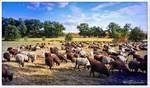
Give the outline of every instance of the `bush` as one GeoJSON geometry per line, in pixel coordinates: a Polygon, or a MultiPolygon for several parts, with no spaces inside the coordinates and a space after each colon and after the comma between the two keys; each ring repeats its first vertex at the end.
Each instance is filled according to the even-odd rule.
{"type": "Polygon", "coordinates": [[[28,37],[26,37],[28,36],[24,37],[24,41],[27,42],[28,41],[28,37]]]}
{"type": "Polygon", "coordinates": [[[44,35],[42,38],[42,41],[45,41],[46,39],[46,37],[44,35]]]}
{"type": "Polygon", "coordinates": [[[68,33],[65,37],[65,41],[68,41],[66,42],[72,41],[73,37],[71,34],[72,33],[68,33]]]}

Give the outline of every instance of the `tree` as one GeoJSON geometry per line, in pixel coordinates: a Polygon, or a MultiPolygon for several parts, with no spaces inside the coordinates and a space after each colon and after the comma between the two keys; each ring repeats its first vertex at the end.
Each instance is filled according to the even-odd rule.
{"type": "Polygon", "coordinates": [[[145,39],[145,35],[143,31],[138,27],[135,27],[135,28],[131,30],[129,37],[129,40],[136,42],[140,41],[145,39]]]}
{"type": "Polygon", "coordinates": [[[123,28],[122,28],[117,24],[113,22],[111,22],[108,26],[108,32],[110,35],[110,37],[115,38],[113,39],[117,42],[127,42],[128,40],[129,31],[131,30],[131,24],[125,24],[123,28]]]}
{"type": "Polygon", "coordinates": [[[65,41],[69,42],[72,41],[73,37],[71,33],[68,33],[65,37],[65,41]]]}
{"type": "Polygon", "coordinates": [[[77,26],[77,30],[78,28],[80,32],[78,33],[82,36],[89,36],[90,34],[90,29],[88,24],[86,23],[81,23],[81,24],[77,26]]]}
{"type": "Polygon", "coordinates": [[[21,36],[24,37],[25,37],[27,30],[27,28],[24,22],[20,17],[19,19],[19,23],[18,27],[17,27],[20,32],[21,36]]]}
{"type": "Polygon", "coordinates": [[[42,27],[42,22],[41,24],[40,20],[35,19],[31,19],[29,20],[25,20],[25,24],[27,28],[27,35],[31,37],[35,37],[39,36],[38,33],[39,33],[39,29],[43,28],[42,27]]]}
{"type": "Polygon", "coordinates": [[[45,21],[44,24],[44,28],[46,37],[56,37],[64,35],[63,34],[63,32],[65,29],[63,25],[57,22],[55,22],[45,21]]]}
{"type": "Polygon", "coordinates": [[[109,36],[113,38],[117,36],[116,35],[115,36],[116,32],[120,31],[121,27],[117,24],[113,22],[111,22],[108,26],[108,30],[109,36]]]}
{"type": "Polygon", "coordinates": [[[102,28],[101,29],[98,25],[97,27],[95,26],[94,26],[90,28],[91,32],[90,31],[91,35],[92,35],[96,37],[104,37],[104,33],[105,33],[102,28]]]}
{"type": "Polygon", "coordinates": [[[18,27],[10,25],[6,27],[4,33],[5,31],[5,37],[4,35],[5,40],[14,40],[20,38],[20,33],[17,28],[18,27]]]}

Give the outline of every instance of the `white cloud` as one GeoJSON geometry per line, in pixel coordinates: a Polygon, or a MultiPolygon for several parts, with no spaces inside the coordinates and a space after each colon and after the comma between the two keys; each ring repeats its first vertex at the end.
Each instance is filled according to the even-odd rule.
{"type": "Polygon", "coordinates": [[[76,6],[71,6],[70,9],[71,10],[73,14],[81,14],[81,8],[80,8],[76,6]]]}
{"type": "Polygon", "coordinates": [[[61,2],[63,3],[58,3],[60,8],[63,8],[65,7],[70,3],[66,2],[61,2]]]}
{"type": "MultiPolygon", "coordinates": [[[[143,15],[143,12],[146,12],[147,8],[146,5],[142,4],[138,5],[135,5],[123,8],[119,10],[118,11],[118,12],[123,14],[132,15],[141,14],[142,13],[143,15]],[[141,7],[142,7],[142,8],[141,9],[141,7]]],[[[145,14],[146,13],[144,13],[144,14],[145,14]]]]}
{"type": "Polygon", "coordinates": [[[51,11],[52,10],[56,7],[63,8],[65,7],[70,3],[66,2],[57,2],[59,3],[53,2],[32,2],[32,4],[31,2],[29,6],[26,7],[29,9],[46,9],[47,11],[51,11]]]}
{"type": "Polygon", "coordinates": [[[34,10],[38,8],[39,8],[40,4],[39,2],[31,2],[33,3],[29,3],[31,4],[26,7],[29,9],[30,9],[34,10]]]}
{"type": "Polygon", "coordinates": [[[38,2],[33,2],[31,3],[33,7],[38,8],[40,5],[40,3],[38,2]]]}
{"type": "Polygon", "coordinates": [[[101,9],[104,8],[116,5],[116,4],[120,4],[118,3],[103,3],[105,4],[100,4],[97,6],[91,9],[92,11],[96,11],[101,9]]]}
{"type": "Polygon", "coordinates": [[[50,11],[53,9],[53,8],[49,6],[48,8],[47,6],[47,10],[50,11]]]}

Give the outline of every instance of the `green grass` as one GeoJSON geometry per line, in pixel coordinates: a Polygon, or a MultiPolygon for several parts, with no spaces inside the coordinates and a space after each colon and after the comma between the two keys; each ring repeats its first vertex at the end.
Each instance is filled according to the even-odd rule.
{"type": "MultiPolygon", "coordinates": [[[[59,37],[61,38],[45,38],[45,41],[42,40],[42,38],[30,38],[26,39],[29,41],[25,41],[24,38],[20,39],[17,41],[15,42],[45,42],[58,41],[63,41],[66,39],[63,37],[59,37]]],[[[73,41],[80,41],[78,42],[82,41],[95,42],[95,41],[102,42],[100,41],[104,42],[102,41],[107,42],[111,42],[112,40],[112,38],[73,38],[73,41]]]]}

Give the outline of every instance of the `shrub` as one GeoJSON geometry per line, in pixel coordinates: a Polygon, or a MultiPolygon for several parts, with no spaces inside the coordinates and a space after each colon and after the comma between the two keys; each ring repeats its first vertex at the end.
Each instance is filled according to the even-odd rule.
{"type": "Polygon", "coordinates": [[[24,37],[24,41],[27,42],[28,41],[28,37],[26,37],[28,36],[24,37]]]}
{"type": "Polygon", "coordinates": [[[68,41],[66,42],[72,41],[73,37],[71,34],[72,33],[68,33],[65,37],[65,41],[68,41]]]}
{"type": "Polygon", "coordinates": [[[46,39],[46,37],[44,35],[42,38],[42,41],[45,41],[46,39]]]}

